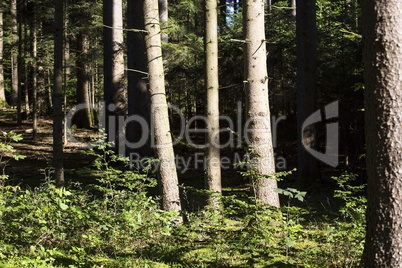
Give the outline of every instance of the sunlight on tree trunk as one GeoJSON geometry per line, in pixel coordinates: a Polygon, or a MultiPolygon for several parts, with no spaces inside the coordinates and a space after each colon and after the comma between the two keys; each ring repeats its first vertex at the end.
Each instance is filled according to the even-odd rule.
{"type": "Polygon", "coordinates": [[[63,101],[62,82],[63,43],[63,0],[54,0],[55,8],[55,12],[54,46],[55,50],[54,59],[54,69],[53,106],[53,166],[55,170],[54,176],[57,186],[64,186],[63,154],[63,142],[62,138],[63,128],[63,116],[62,105],[63,101]]]}
{"type": "Polygon", "coordinates": [[[252,160],[251,164],[259,176],[255,184],[255,195],[258,200],[265,204],[277,207],[280,206],[278,194],[274,192],[277,187],[277,182],[274,177],[275,169],[274,155],[272,141],[268,93],[267,57],[266,48],[264,20],[264,0],[255,1],[247,0],[243,9],[245,40],[245,77],[244,81],[246,90],[246,111],[249,124],[246,130],[248,133],[247,137],[252,151],[251,153],[256,156],[252,160]]]}
{"type": "MultiPolygon", "coordinates": [[[[218,36],[217,32],[218,28],[217,13],[217,0],[206,0],[206,12],[205,16],[206,20],[205,51],[206,61],[206,95],[207,107],[206,111],[208,126],[207,140],[206,165],[205,181],[207,190],[213,191],[216,194],[220,195],[222,190],[221,187],[221,174],[220,151],[219,147],[220,143],[219,130],[219,88],[218,65],[218,36]]],[[[210,196],[208,204],[218,209],[219,205],[215,196],[210,196]]]]}
{"type": "Polygon", "coordinates": [[[365,247],[362,260],[362,267],[377,267],[398,268],[402,267],[402,132],[402,45],[402,2],[398,0],[380,1],[366,0],[362,2],[363,18],[363,28],[365,95],[366,144],[367,150],[366,157],[367,175],[368,173],[367,186],[368,199],[367,208],[367,230],[365,247]]]}
{"type": "Polygon", "coordinates": [[[161,40],[159,21],[158,4],[158,0],[144,0],[144,15],[145,29],[148,33],[145,37],[145,42],[148,61],[148,67],[149,89],[151,100],[151,117],[153,121],[156,151],[157,157],[159,161],[159,168],[158,173],[160,181],[160,185],[162,200],[162,206],[164,210],[179,212],[181,211],[181,205],[179,195],[178,180],[169,122],[168,113],[168,109],[166,100],[163,63],[162,59],[161,40]]]}

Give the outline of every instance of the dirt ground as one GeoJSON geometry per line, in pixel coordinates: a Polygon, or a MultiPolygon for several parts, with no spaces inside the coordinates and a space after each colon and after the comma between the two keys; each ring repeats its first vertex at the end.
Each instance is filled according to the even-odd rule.
{"type": "MultiPolygon", "coordinates": [[[[16,109],[4,108],[0,108],[0,133],[12,131],[17,134],[21,134],[23,139],[18,142],[12,142],[11,144],[17,151],[16,153],[26,156],[26,158],[18,161],[11,158],[9,153],[4,155],[0,167],[5,169],[5,173],[10,177],[9,182],[13,184],[23,184],[36,185],[45,179],[43,169],[51,167],[52,159],[52,145],[53,141],[52,132],[52,120],[51,116],[44,116],[39,118],[38,123],[38,131],[37,138],[33,141],[32,128],[32,119],[23,120],[21,125],[17,125],[16,109]]],[[[67,143],[64,150],[64,163],[66,179],[70,176],[75,176],[76,170],[88,164],[93,160],[81,152],[82,148],[76,145],[67,143]]],[[[88,141],[97,136],[97,129],[77,129],[72,131],[75,138],[82,141],[88,141]]]]}

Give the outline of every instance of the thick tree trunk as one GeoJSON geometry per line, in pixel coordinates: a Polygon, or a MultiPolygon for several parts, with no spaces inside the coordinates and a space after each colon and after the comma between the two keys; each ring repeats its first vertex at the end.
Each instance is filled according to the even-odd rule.
{"type": "Polygon", "coordinates": [[[274,155],[273,151],[271,129],[268,95],[268,82],[264,19],[264,0],[253,1],[247,0],[243,9],[245,40],[245,69],[246,103],[246,109],[248,121],[248,128],[246,128],[248,141],[251,146],[252,154],[257,156],[252,159],[250,163],[255,170],[259,177],[252,182],[255,186],[254,192],[256,199],[265,204],[277,207],[280,206],[278,194],[273,191],[277,188],[277,182],[274,177],[275,169],[274,155]]]}
{"type": "Polygon", "coordinates": [[[297,135],[298,145],[298,177],[302,186],[310,186],[320,179],[319,161],[308,153],[304,146],[316,149],[318,145],[316,130],[315,125],[310,125],[302,130],[302,126],[306,119],[317,110],[317,46],[316,29],[315,0],[297,0],[296,9],[297,13],[296,20],[297,56],[297,127],[298,131],[297,135]]]}
{"type": "Polygon", "coordinates": [[[147,123],[141,124],[135,120],[129,121],[126,128],[127,134],[127,139],[129,142],[127,150],[129,154],[138,153],[141,158],[150,157],[152,156],[151,145],[150,146],[151,140],[148,135],[144,135],[145,142],[141,145],[141,137],[145,134],[150,132],[150,97],[148,92],[146,79],[147,75],[145,43],[144,42],[144,32],[135,30],[144,29],[143,1],[128,1],[127,6],[127,23],[129,30],[127,34],[127,38],[128,81],[128,116],[131,117],[136,116],[143,119],[147,123]]]}
{"type": "Polygon", "coordinates": [[[168,115],[168,109],[166,100],[163,63],[162,58],[161,41],[159,21],[158,6],[157,0],[144,0],[144,15],[145,29],[148,33],[145,37],[148,65],[149,90],[151,98],[151,108],[155,140],[156,152],[159,163],[159,171],[160,186],[162,198],[162,206],[164,210],[169,210],[177,212],[181,211],[181,205],[179,195],[178,180],[176,168],[168,115]]]}
{"type": "MultiPolygon", "coordinates": [[[[205,14],[206,22],[205,50],[206,56],[206,84],[207,108],[206,112],[208,123],[207,143],[206,172],[205,174],[206,188],[214,193],[221,194],[221,174],[220,155],[219,116],[219,88],[218,65],[218,37],[217,32],[218,28],[217,15],[217,0],[206,0],[206,10],[205,14]]],[[[215,197],[209,198],[209,204],[217,208],[219,205],[215,197]]]]}
{"type": "Polygon", "coordinates": [[[362,261],[362,267],[378,267],[397,268],[402,267],[402,136],[402,50],[402,2],[398,0],[366,0],[362,2],[363,18],[363,26],[365,97],[366,157],[367,163],[368,183],[367,187],[368,197],[367,226],[366,241],[362,261]]]}
{"type": "Polygon", "coordinates": [[[64,186],[63,154],[63,142],[62,138],[63,130],[63,114],[62,107],[63,101],[62,82],[63,76],[62,72],[63,54],[63,0],[54,0],[55,10],[54,48],[54,77],[53,100],[54,101],[53,108],[53,166],[55,170],[54,176],[57,186],[64,186]]]}
{"type": "Polygon", "coordinates": [[[77,104],[82,105],[84,108],[78,111],[75,115],[73,119],[73,124],[76,124],[78,128],[91,128],[91,117],[90,110],[88,89],[89,85],[88,72],[88,66],[86,62],[87,61],[86,57],[88,52],[88,39],[86,33],[80,32],[78,36],[77,45],[77,62],[76,60],[77,68],[77,104]]]}
{"type": "Polygon", "coordinates": [[[122,126],[118,126],[118,124],[113,124],[115,127],[110,128],[109,120],[112,116],[115,122],[119,122],[116,117],[119,116],[125,116],[126,112],[126,93],[124,85],[124,65],[123,42],[123,17],[122,12],[123,8],[122,4],[122,0],[105,0],[103,8],[104,16],[103,18],[105,27],[104,28],[104,88],[105,110],[105,122],[106,132],[110,140],[116,143],[116,147],[119,148],[119,153],[124,154],[125,143],[120,147],[120,141],[124,143],[123,131],[122,126]]]}

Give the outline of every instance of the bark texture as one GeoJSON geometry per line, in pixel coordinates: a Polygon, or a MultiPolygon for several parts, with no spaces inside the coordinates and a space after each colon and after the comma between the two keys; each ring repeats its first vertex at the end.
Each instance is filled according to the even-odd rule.
{"type": "Polygon", "coordinates": [[[362,260],[364,267],[382,267],[393,268],[402,267],[402,2],[398,0],[366,0],[362,2],[363,18],[364,69],[365,87],[365,108],[368,186],[367,230],[365,247],[362,260]]]}
{"type": "MultiPolygon", "coordinates": [[[[105,119],[106,131],[110,139],[113,135],[117,138],[110,141],[116,142],[116,146],[118,146],[120,141],[124,142],[122,125],[112,124],[116,127],[110,129],[109,120],[111,116],[125,116],[126,112],[126,93],[124,85],[124,65],[123,42],[123,27],[122,0],[105,0],[104,3],[104,41],[104,87],[105,109],[106,121],[105,119]],[[110,110],[109,104],[113,104],[113,108],[110,110]]],[[[117,118],[113,118],[117,122],[117,118]]]]}
{"type": "Polygon", "coordinates": [[[63,56],[63,0],[54,0],[55,8],[55,18],[54,41],[54,70],[53,103],[53,166],[55,170],[54,176],[57,186],[64,186],[63,154],[63,141],[62,137],[63,131],[63,112],[62,108],[63,100],[62,84],[63,76],[62,70],[63,56]]]}
{"type": "Polygon", "coordinates": [[[267,71],[265,31],[264,22],[264,0],[247,0],[243,9],[244,24],[243,28],[245,32],[245,75],[246,97],[246,108],[248,123],[245,129],[247,132],[248,141],[251,146],[252,154],[258,156],[253,158],[251,164],[257,173],[264,178],[256,181],[255,195],[257,199],[265,204],[277,207],[280,206],[278,194],[273,191],[277,188],[277,181],[273,178],[275,171],[275,166],[272,142],[271,128],[268,95],[268,76],[267,71]]]}
{"type": "Polygon", "coordinates": [[[12,106],[16,106],[18,102],[18,89],[19,85],[18,78],[18,57],[17,48],[18,38],[17,11],[17,1],[15,0],[11,0],[10,5],[10,10],[12,22],[11,33],[12,34],[11,41],[12,50],[11,55],[11,64],[12,68],[11,73],[12,71],[11,92],[11,96],[10,101],[12,106]]]}
{"type": "Polygon", "coordinates": [[[164,210],[169,210],[178,212],[181,211],[181,205],[179,195],[178,180],[171,135],[168,114],[168,110],[165,91],[164,72],[162,57],[160,28],[159,23],[158,0],[144,0],[144,18],[146,34],[145,39],[148,67],[149,89],[151,100],[151,115],[154,131],[156,151],[157,157],[159,161],[159,171],[160,186],[162,198],[162,206],[164,210]]]}
{"type": "Polygon", "coordinates": [[[4,84],[4,77],[3,58],[3,9],[2,4],[3,6],[3,0],[0,0],[0,107],[6,104],[6,100],[4,84]]]}
{"type": "Polygon", "coordinates": [[[89,87],[88,66],[86,57],[88,52],[88,38],[86,33],[80,32],[77,39],[77,54],[78,54],[76,62],[77,68],[77,104],[85,106],[83,107],[85,108],[78,110],[73,119],[73,124],[76,124],[78,128],[87,128],[91,127],[91,118],[89,100],[89,95],[88,91],[89,87]]]}
{"type": "MultiPolygon", "coordinates": [[[[218,38],[217,31],[218,27],[217,12],[217,0],[206,0],[206,9],[205,13],[206,21],[205,49],[206,57],[206,87],[207,111],[206,109],[208,125],[207,141],[206,174],[206,188],[218,194],[221,194],[221,174],[220,155],[219,116],[219,88],[218,65],[218,38]]],[[[217,199],[213,197],[209,199],[209,204],[216,207],[218,206],[217,199]]]]}

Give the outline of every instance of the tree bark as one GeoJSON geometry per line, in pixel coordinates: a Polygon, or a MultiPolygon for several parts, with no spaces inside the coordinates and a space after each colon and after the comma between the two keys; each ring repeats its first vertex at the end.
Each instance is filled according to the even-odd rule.
{"type": "Polygon", "coordinates": [[[0,107],[6,105],[7,105],[6,96],[5,96],[4,77],[3,56],[3,5],[2,7],[3,0],[0,0],[0,107]]]}
{"type": "Polygon", "coordinates": [[[251,146],[252,154],[257,156],[251,160],[252,167],[259,176],[252,182],[255,186],[254,192],[256,199],[265,204],[277,207],[280,206],[278,194],[273,191],[277,188],[277,182],[274,177],[275,167],[274,156],[272,142],[270,116],[268,94],[268,82],[264,19],[264,0],[253,1],[247,0],[243,9],[244,24],[243,28],[245,32],[245,74],[246,98],[246,109],[248,121],[248,126],[244,128],[248,134],[248,141],[251,146]]]}
{"type": "Polygon", "coordinates": [[[298,131],[297,135],[298,147],[298,178],[302,186],[310,186],[320,179],[319,161],[308,153],[304,146],[316,149],[318,145],[316,130],[315,125],[309,125],[303,130],[301,129],[305,120],[314,112],[317,110],[317,44],[316,29],[315,0],[297,0],[296,7],[297,14],[296,19],[297,58],[297,127],[298,131]]]}
{"type": "Polygon", "coordinates": [[[56,183],[59,187],[64,185],[63,153],[63,142],[62,138],[63,130],[63,114],[62,107],[63,101],[62,82],[63,76],[62,72],[63,66],[63,15],[63,0],[54,0],[55,10],[54,49],[54,76],[53,99],[53,166],[55,170],[54,176],[56,183]]]}
{"type": "Polygon", "coordinates": [[[75,115],[73,119],[73,124],[76,124],[78,128],[91,128],[91,117],[90,110],[88,89],[89,85],[88,72],[87,58],[86,58],[88,51],[88,38],[86,33],[80,32],[78,36],[77,45],[77,58],[76,62],[77,66],[77,104],[80,104],[84,106],[84,109],[79,110],[75,115]]]}
{"type": "Polygon", "coordinates": [[[398,0],[366,0],[362,2],[363,20],[363,31],[365,95],[366,159],[368,179],[367,230],[365,247],[362,260],[362,267],[382,267],[393,268],[402,267],[402,135],[402,46],[402,2],[398,0]]]}
{"type": "Polygon", "coordinates": [[[141,158],[152,157],[151,144],[151,140],[148,136],[144,137],[146,140],[144,144],[140,144],[141,137],[145,134],[150,132],[150,98],[146,82],[147,72],[145,44],[144,37],[144,33],[136,30],[140,30],[144,28],[143,1],[127,1],[127,23],[129,30],[127,34],[127,44],[128,76],[128,116],[137,116],[143,119],[147,124],[141,124],[135,121],[128,122],[126,127],[127,135],[127,139],[132,145],[129,144],[127,150],[129,154],[134,153],[138,153],[141,158]]]}
{"type": "Polygon", "coordinates": [[[32,57],[33,61],[32,66],[33,70],[32,75],[32,92],[33,112],[33,140],[35,140],[37,136],[38,128],[38,115],[39,109],[37,95],[37,83],[38,69],[37,48],[37,44],[36,13],[36,9],[34,6],[34,10],[33,14],[34,18],[31,26],[32,44],[32,57]]]}
{"type": "Polygon", "coordinates": [[[18,38],[17,11],[17,5],[16,0],[11,0],[10,7],[11,18],[12,22],[11,33],[11,50],[12,48],[11,57],[12,74],[11,89],[11,96],[10,101],[12,106],[16,106],[18,102],[18,84],[19,86],[18,77],[18,65],[17,61],[18,56],[17,49],[18,38]]]}
{"type": "Polygon", "coordinates": [[[159,161],[159,166],[158,173],[160,181],[160,186],[162,198],[162,206],[164,210],[179,212],[181,211],[181,205],[179,195],[178,181],[171,135],[168,114],[168,110],[165,91],[164,72],[162,57],[160,29],[159,23],[158,4],[158,0],[144,0],[144,15],[145,29],[148,33],[145,37],[145,41],[148,63],[148,68],[149,90],[151,98],[151,115],[153,122],[156,150],[157,157],[159,161]]]}
{"type": "Polygon", "coordinates": [[[290,13],[291,15],[295,17],[296,17],[296,0],[290,0],[289,3],[290,8],[291,6],[290,13]]]}
{"type": "MultiPolygon", "coordinates": [[[[120,148],[120,141],[124,142],[122,126],[118,126],[118,124],[112,124],[116,127],[110,128],[109,119],[114,116],[114,121],[118,123],[117,116],[125,116],[126,112],[126,92],[124,86],[124,65],[123,42],[123,17],[122,12],[123,8],[122,4],[122,0],[105,0],[103,9],[104,15],[103,19],[105,27],[104,28],[104,88],[105,110],[105,122],[106,132],[109,138],[116,137],[110,141],[116,142],[116,147],[120,148]],[[113,108],[109,106],[111,104],[113,108]]],[[[118,151],[123,154],[124,152],[118,151]]]]}
{"type": "MultiPolygon", "coordinates": [[[[217,15],[217,0],[206,0],[205,5],[206,9],[205,14],[206,22],[205,48],[206,58],[206,88],[207,108],[206,112],[208,124],[207,143],[206,172],[205,174],[206,188],[216,194],[221,194],[221,173],[220,154],[219,115],[219,88],[218,65],[218,36],[217,32],[218,28],[217,15]]],[[[219,204],[214,196],[209,198],[209,205],[219,208],[219,204]]]]}

